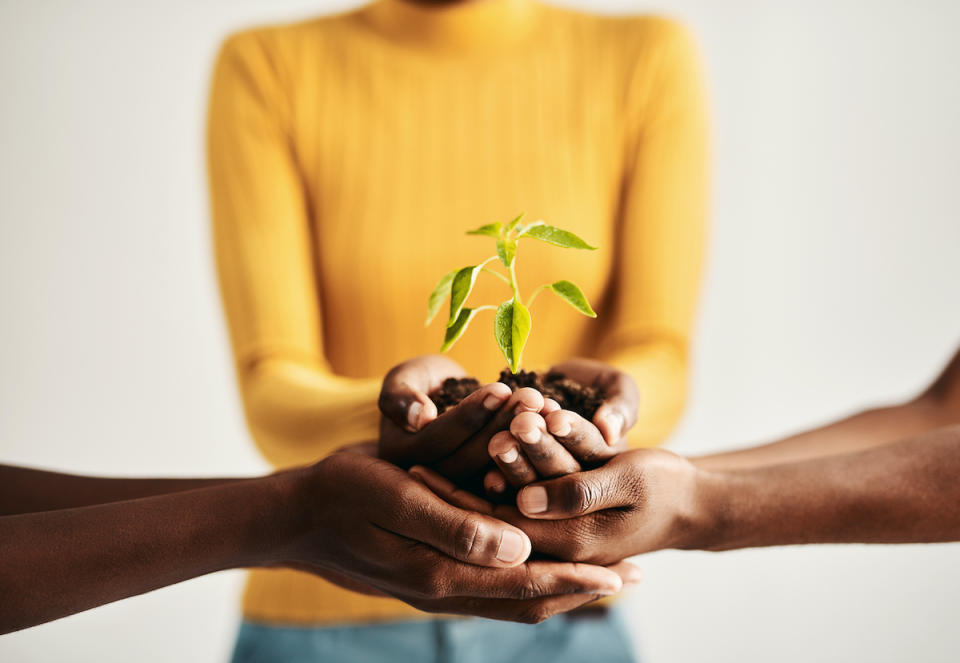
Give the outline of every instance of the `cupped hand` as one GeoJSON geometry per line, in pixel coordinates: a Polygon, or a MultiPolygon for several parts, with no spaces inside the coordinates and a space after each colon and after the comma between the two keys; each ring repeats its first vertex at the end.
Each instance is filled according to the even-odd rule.
{"type": "Polygon", "coordinates": [[[612,568],[583,564],[527,560],[531,550],[530,540],[521,530],[491,516],[449,504],[408,473],[386,461],[362,454],[340,451],[307,470],[300,493],[307,518],[300,537],[283,547],[282,564],[319,573],[350,587],[393,596],[425,611],[472,615],[524,622],[537,622],[617,591],[634,571],[623,565],[612,568]]]}
{"type": "Polygon", "coordinates": [[[487,451],[498,467],[484,478],[484,485],[489,495],[496,497],[506,494],[509,487],[517,489],[539,479],[555,477],[597,466],[627,449],[625,434],[637,420],[638,391],[632,378],[618,369],[598,361],[576,358],[555,365],[549,370],[559,372],[583,384],[599,388],[606,397],[590,422],[575,412],[548,406],[540,411],[519,414],[511,422],[509,430],[497,433],[490,441],[487,451]]]}
{"type": "Polygon", "coordinates": [[[445,379],[464,377],[466,372],[455,362],[441,355],[428,355],[406,361],[393,368],[385,377],[378,404],[382,412],[378,456],[406,468],[416,463],[428,463],[446,476],[463,479],[481,472],[490,463],[486,447],[495,433],[506,430],[515,414],[521,412],[537,412],[543,408],[544,400],[537,390],[526,388],[513,393],[508,386],[498,382],[485,385],[467,397],[456,406],[438,416],[437,409],[428,394],[441,387],[445,379]]]}
{"type": "Polygon", "coordinates": [[[662,450],[638,449],[616,455],[600,467],[526,485],[517,494],[517,505],[492,505],[457,488],[438,475],[423,468],[413,468],[437,494],[449,503],[490,515],[517,526],[529,536],[535,551],[568,561],[608,564],[631,556],[666,548],[685,548],[694,546],[697,537],[708,531],[711,526],[698,490],[703,474],[683,457],[662,450]]]}
{"type": "Polygon", "coordinates": [[[623,438],[636,422],[639,402],[639,392],[635,382],[627,373],[601,361],[583,358],[573,358],[550,367],[551,372],[559,372],[583,384],[599,388],[604,395],[604,401],[592,418],[592,422],[597,427],[608,446],[615,446],[621,443],[623,438]]]}

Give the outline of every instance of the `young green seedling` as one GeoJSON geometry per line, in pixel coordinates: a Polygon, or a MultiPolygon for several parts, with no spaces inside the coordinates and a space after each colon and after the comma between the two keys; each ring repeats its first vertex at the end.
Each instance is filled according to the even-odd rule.
{"type": "Polygon", "coordinates": [[[506,224],[499,223],[487,224],[466,234],[488,236],[496,240],[496,253],[479,264],[451,271],[442,277],[429,296],[426,325],[432,321],[446,299],[450,298],[449,315],[441,351],[445,352],[460,338],[477,313],[487,310],[495,310],[494,330],[495,338],[513,373],[519,370],[523,351],[530,333],[531,325],[530,307],[541,290],[550,289],[582,314],[592,318],[596,315],[580,288],[570,281],[564,280],[542,285],[534,290],[525,303],[520,297],[515,268],[518,241],[523,238],[534,238],[560,247],[592,250],[596,250],[575,234],[538,221],[522,226],[523,213],[506,224]],[[466,301],[482,271],[501,279],[512,290],[512,297],[497,306],[485,305],[472,308],[466,307],[466,301]],[[485,266],[498,258],[507,271],[506,275],[485,266]]]}

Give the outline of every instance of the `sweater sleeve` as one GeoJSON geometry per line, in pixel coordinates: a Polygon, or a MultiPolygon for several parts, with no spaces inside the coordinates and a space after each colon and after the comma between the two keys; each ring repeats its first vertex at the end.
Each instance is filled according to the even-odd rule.
{"type": "Polygon", "coordinates": [[[376,403],[380,380],[336,376],[324,356],[320,304],[309,214],[303,182],[290,142],[291,109],[285,91],[283,67],[264,45],[264,35],[259,31],[234,35],[223,44],[214,71],[208,114],[207,153],[214,245],[222,298],[230,332],[237,376],[249,428],[261,452],[277,467],[311,461],[348,442],[375,438],[379,418],[376,403]]]}
{"type": "Polygon", "coordinates": [[[627,93],[627,151],[611,312],[612,323],[606,328],[602,358],[634,376],[640,390],[639,419],[629,438],[633,446],[650,446],[662,442],[680,418],[686,396],[688,353],[704,250],[707,198],[707,130],[705,97],[696,49],[686,30],[674,23],[655,19],[649,33],[643,33],[647,45],[631,78],[627,93]]]}

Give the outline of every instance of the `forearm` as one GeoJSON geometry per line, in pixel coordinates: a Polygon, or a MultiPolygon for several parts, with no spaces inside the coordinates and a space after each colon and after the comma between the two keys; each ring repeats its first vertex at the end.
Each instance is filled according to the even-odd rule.
{"type": "Polygon", "coordinates": [[[145,478],[141,479],[80,476],[14,466],[0,465],[0,516],[80,507],[152,496],[230,483],[239,480],[224,478],[145,478]]]}
{"type": "Polygon", "coordinates": [[[62,510],[0,517],[0,610],[0,633],[21,629],[218,570],[264,564],[283,556],[283,546],[302,529],[300,509],[292,508],[299,470],[262,478],[120,502],[62,510]]]}
{"type": "Polygon", "coordinates": [[[336,376],[299,362],[275,359],[260,362],[242,376],[244,400],[249,424],[257,444],[267,459],[276,466],[282,467],[312,462],[347,444],[378,438],[379,414],[377,404],[381,383],[380,379],[359,379],[336,376]]]}
{"type": "Polygon", "coordinates": [[[868,410],[836,422],[768,444],[691,459],[697,467],[707,470],[743,469],[823,457],[828,455],[850,453],[893,442],[960,422],[960,351],[958,351],[933,383],[918,397],[905,403],[868,410]]]}
{"type": "Polygon", "coordinates": [[[960,427],[954,425],[902,441],[843,454],[816,458],[781,465],[717,472],[699,471],[697,502],[700,506],[693,541],[686,547],[719,550],[761,546],[813,543],[889,543],[960,541],[960,457],[960,427]]]}
{"type": "Polygon", "coordinates": [[[697,467],[712,471],[750,468],[813,459],[831,455],[851,453],[886,444],[960,422],[960,414],[935,398],[925,396],[903,404],[865,411],[836,422],[768,444],[734,451],[704,456],[692,459],[697,467]]]}

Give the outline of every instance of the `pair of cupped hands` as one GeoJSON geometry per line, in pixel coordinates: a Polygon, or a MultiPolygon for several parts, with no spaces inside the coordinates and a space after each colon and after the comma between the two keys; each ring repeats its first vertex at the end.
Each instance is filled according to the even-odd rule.
{"type": "Polygon", "coordinates": [[[530,388],[512,389],[501,383],[488,383],[440,416],[428,395],[450,377],[465,377],[465,370],[446,356],[430,355],[403,362],[385,376],[379,401],[382,416],[379,443],[349,446],[315,465],[314,532],[322,532],[323,563],[292,563],[354,591],[395,597],[422,610],[534,623],[620,591],[624,585],[639,583],[640,570],[624,558],[673,545],[677,537],[682,495],[693,467],[680,457],[658,450],[628,450],[624,436],[636,421],[639,394],[630,376],[602,362],[575,358],[551,367],[584,384],[601,387],[606,399],[590,422],[530,388]]]}

